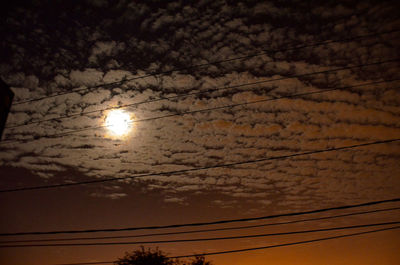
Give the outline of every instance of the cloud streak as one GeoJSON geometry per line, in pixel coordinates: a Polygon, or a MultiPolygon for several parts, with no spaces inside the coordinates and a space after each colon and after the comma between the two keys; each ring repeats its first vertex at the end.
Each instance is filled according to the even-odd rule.
{"type": "MultiPolygon", "coordinates": [[[[227,4],[221,1],[200,1],[190,7],[176,3],[165,3],[155,9],[143,3],[132,6],[121,1],[120,7],[109,7],[118,20],[97,19],[96,27],[90,20],[97,18],[97,7],[83,4],[89,18],[63,28],[64,17],[53,27],[44,25],[40,17],[17,19],[18,10],[11,12],[7,27],[17,29],[16,35],[8,34],[5,38],[10,53],[0,68],[0,74],[13,86],[17,102],[67,91],[75,87],[84,88],[172,69],[221,60],[265,49],[276,49],[289,43],[298,44],[341,38],[396,28],[398,21],[385,3],[376,4],[373,8],[358,4],[367,14],[353,17],[349,8],[341,4],[315,7],[306,14],[302,5],[289,4],[284,8],[275,3],[253,5],[246,3],[227,4]],[[39,42],[28,49],[15,41],[31,43],[33,39],[39,42]],[[21,34],[32,22],[36,30],[21,34]],[[22,58],[30,58],[23,67],[22,58]],[[388,19],[382,20],[383,13],[388,19]]],[[[227,163],[394,138],[400,136],[400,96],[397,82],[337,90],[322,94],[305,96],[179,116],[135,124],[131,135],[123,140],[106,138],[104,129],[83,132],[54,139],[40,139],[22,144],[16,143],[1,145],[0,163],[2,167],[24,168],[45,179],[64,181],[59,175],[71,167],[76,169],[86,178],[125,177],[140,173],[150,173],[227,163]]],[[[379,146],[272,162],[170,176],[155,176],[128,182],[128,186],[140,182],[149,190],[159,190],[164,196],[164,202],[186,204],[191,193],[213,194],[230,199],[214,200],[214,204],[228,207],[246,200],[256,203],[261,207],[270,207],[274,204],[290,208],[303,208],[311,203],[318,205],[376,199],[399,193],[400,170],[397,164],[400,154],[397,143],[379,146]]],[[[154,99],[192,93],[215,87],[230,86],[274,78],[278,78],[389,59],[398,58],[399,33],[388,35],[270,54],[130,81],[110,88],[102,87],[95,90],[84,90],[62,96],[14,106],[7,125],[25,123],[154,99]]],[[[177,113],[246,102],[338,86],[347,86],[398,78],[398,62],[277,81],[266,84],[196,95],[126,107],[138,120],[177,113]]],[[[31,137],[102,125],[106,116],[107,111],[8,129],[5,137],[31,137]]],[[[128,195],[117,188],[92,195],[117,199],[128,195]]]]}

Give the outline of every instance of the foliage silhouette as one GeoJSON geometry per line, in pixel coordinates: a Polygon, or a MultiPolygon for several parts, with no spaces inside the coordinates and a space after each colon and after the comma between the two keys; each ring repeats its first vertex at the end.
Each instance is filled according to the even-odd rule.
{"type": "Polygon", "coordinates": [[[130,253],[126,253],[124,257],[119,259],[119,260],[113,263],[116,265],[214,265],[210,261],[206,261],[204,256],[199,255],[195,257],[189,261],[183,261],[176,259],[172,259],[168,257],[165,253],[157,249],[156,250],[146,249],[142,246],[139,250],[136,250],[130,253]]]}

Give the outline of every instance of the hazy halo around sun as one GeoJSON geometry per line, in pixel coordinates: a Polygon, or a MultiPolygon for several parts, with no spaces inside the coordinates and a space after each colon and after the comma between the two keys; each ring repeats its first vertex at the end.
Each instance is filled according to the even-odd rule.
{"type": "Polygon", "coordinates": [[[105,125],[110,132],[115,136],[123,136],[129,133],[131,126],[132,121],[129,113],[125,111],[121,110],[113,110],[108,113],[108,114],[105,121],[105,125]]]}

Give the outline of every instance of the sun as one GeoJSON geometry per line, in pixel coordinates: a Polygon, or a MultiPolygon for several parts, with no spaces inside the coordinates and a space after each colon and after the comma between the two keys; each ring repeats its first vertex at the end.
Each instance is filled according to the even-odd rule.
{"type": "Polygon", "coordinates": [[[129,133],[131,126],[132,121],[129,113],[126,112],[122,110],[114,110],[108,113],[105,121],[105,125],[107,128],[113,135],[118,136],[123,136],[129,133]]]}

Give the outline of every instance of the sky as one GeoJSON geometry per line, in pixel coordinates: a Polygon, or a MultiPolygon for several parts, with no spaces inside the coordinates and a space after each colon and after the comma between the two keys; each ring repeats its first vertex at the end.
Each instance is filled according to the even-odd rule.
{"type": "MultiPolygon", "coordinates": [[[[396,198],[400,196],[400,142],[393,142],[271,160],[264,159],[400,138],[399,37],[400,22],[395,1],[199,1],[36,1],[17,1],[4,8],[1,26],[2,33],[0,76],[16,94],[0,145],[0,190],[116,178],[120,180],[65,187],[0,193],[0,233],[116,228],[198,222],[253,217],[317,209],[396,198]],[[129,132],[122,136],[113,135],[104,124],[113,107],[130,114],[129,132]]],[[[399,264],[400,230],[391,230],[357,237],[272,249],[208,257],[217,265],[311,264],[399,264]]],[[[139,245],[11,248],[0,248],[0,263],[6,265],[44,265],[115,260],[139,245]]],[[[171,256],[264,246],[347,233],[339,231],[319,234],[164,245],[149,244],[145,247],[159,247],[171,256]]],[[[229,236],[383,222],[399,221],[400,211],[391,211],[282,226],[193,235],[192,237],[229,236]]],[[[338,214],[400,206],[392,203],[330,213],[338,214]]],[[[57,238],[68,235],[49,236],[1,237],[0,241],[57,238]]],[[[83,236],[135,235],[134,232],[87,234],[83,236]]],[[[319,217],[329,215],[325,213],[306,217],[319,217]]]]}

